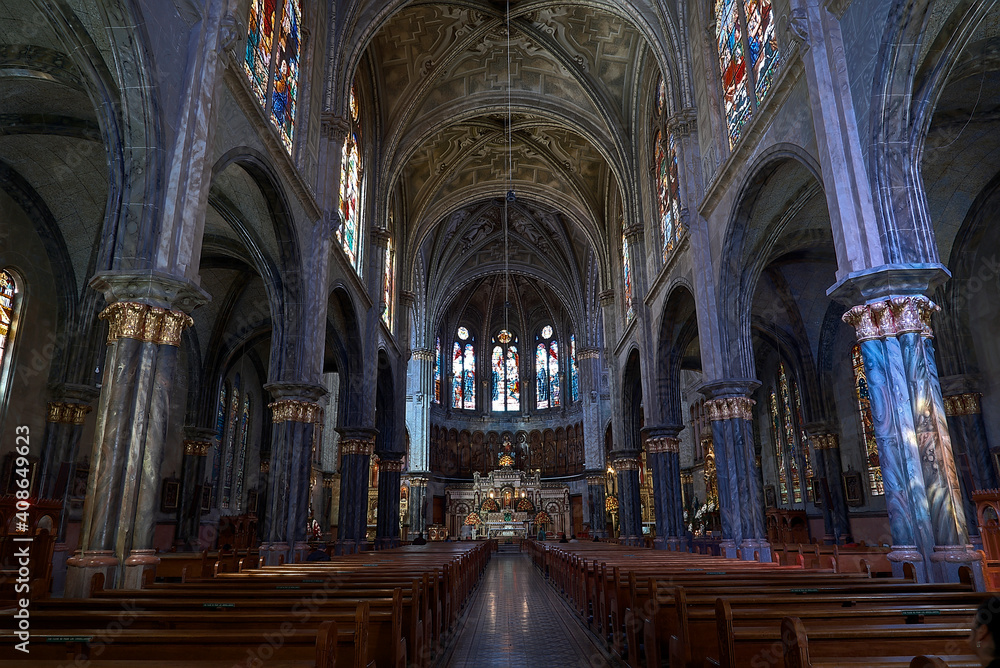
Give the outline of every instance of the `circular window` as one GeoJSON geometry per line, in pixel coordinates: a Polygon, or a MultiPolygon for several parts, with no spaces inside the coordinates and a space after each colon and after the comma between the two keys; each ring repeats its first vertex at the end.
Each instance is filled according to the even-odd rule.
{"type": "Polygon", "coordinates": [[[497,336],[497,340],[502,344],[508,344],[513,338],[511,333],[507,330],[501,330],[497,336]]]}
{"type": "Polygon", "coordinates": [[[469,339],[469,331],[464,327],[460,327],[457,332],[458,337],[463,341],[469,339]]]}
{"type": "Polygon", "coordinates": [[[548,339],[552,337],[553,331],[551,326],[547,325],[542,329],[542,338],[548,339]]]}

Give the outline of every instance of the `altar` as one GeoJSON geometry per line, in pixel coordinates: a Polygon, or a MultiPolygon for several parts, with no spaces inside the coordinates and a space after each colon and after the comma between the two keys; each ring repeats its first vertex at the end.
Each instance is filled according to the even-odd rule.
{"type": "Polygon", "coordinates": [[[448,534],[470,538],[523,538],[536,535],[539,529],[557,533],[565,531],[571,524],[568,486],[560,483],[543,482],[539,471],[527,472],[514,468],[513,446],[507,439],[498,457],[498,466],[485,475],[475,472],[471,483],[450,484],[445,488],[448,534]]]}

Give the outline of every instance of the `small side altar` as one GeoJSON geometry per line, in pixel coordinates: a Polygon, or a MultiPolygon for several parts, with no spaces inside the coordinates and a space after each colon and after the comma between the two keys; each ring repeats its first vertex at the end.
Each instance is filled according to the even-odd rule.
{"type": "Polygon", "coordinates": [[[498,457],[497,467],[485,475],[475,472],[471,483],[452,484],[446,487],[447,524],[452,534],[468,538],[494,538],[534,536],[540,528],[550,532],[560,533],[570,526],[569,488],[565,484],[543,482],[539,471],[527,472],[514,468],[513,444],[506,438],[498,457]],[[546,526],[535,525],[540,514],[547,519],[546,526]]]}

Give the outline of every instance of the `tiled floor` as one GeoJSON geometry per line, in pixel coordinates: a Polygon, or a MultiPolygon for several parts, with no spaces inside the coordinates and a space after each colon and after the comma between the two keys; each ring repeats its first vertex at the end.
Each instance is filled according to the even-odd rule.
{"type": "Polygon", "coordinates": [[[512,668],[524,666],[546,668],[578,667],[597,668],[610,665],[604,653],[599,649],[573,613],[532,565],[527,555],[498,553],[494,555],[480,588],[476,593],[457,633],[450,659],[445,665],[449,668],[512,668]]]}

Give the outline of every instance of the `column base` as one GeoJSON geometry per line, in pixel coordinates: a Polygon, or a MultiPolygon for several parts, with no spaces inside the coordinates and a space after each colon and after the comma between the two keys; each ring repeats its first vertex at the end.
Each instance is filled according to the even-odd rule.
{"type": "Polygon", "coordinates": [[[155,575],[156,565],[160,563],[160,559],[155,554],[155,549],[134,549],[124,563],[122,589],[142,589],[148,576],[151,580],[155,575]],[[146,574],[151,571],[151,575],[146,574]]]}
{"type": "Polygon", "coordinates": [[[289,560],[293,563],[297,563],[304,562],[310,550],[308,543],[304,541],[298,541],[294,543],[292,552],[289,556],[289,560]]]}
{"type": "Polygon", "coordinates": [[[101,551],[78,552],[66,560],[67,568],[66,581],[64,594],[65,598],[90,598],[93,580],[95,575],[102,575],[104,579],[103,588],[110,588],[114,586],[117,569],[119,561],[112,550],[101,551]]]}
{"type": "Polygon", "coordinates": [[[730,540],[724,540],[720,542],[720,556],[727,558],[733,559],[737,558],[737,547],[734,541],[730,540]]]}
{"type": "Polygon", "coordinates": [[[907,576],[907,563],[913,568],[913,575],[918,583],[925,583],[929,580],[925,561],[923,556],[916,545],[893,545],[890,552],[886,556],[891,565],[893,577],[900,578],[907,576]]]}
{"type": "Polygon", "coordinates": [[[287,562],[289,547],[287,543],[261,543],[259,550],[262,560],[265,566],[274,566],[283,564],[287,562]]]}
{"type": "Polygon", "coordinates": [[[71,557],[68,545],[65,543],[56,543],[54,546],[51,577],[52,577],[51,594],[54,597],[63,597],[65,592],[67,573],[67,560],[71,557]]]}
{"type": "Polygon", "coordinates": [[[763,563],[769,563],[772,561],[771,552],[771,547],[768,541],[763,539],[744,539],[740,546],[740,551],[742,559],[746,561],[757,561],[763,563]]]}
{"type": "Polygon", "coordinates": [[[359,550],[359,546],[358,541],[350,540],[338,540],[335,544],[334,552],[337,556],[356,554],[359,550]]]}
{"type": "Polygon", "coordinates": [[[400,540],[397,538],[391,537],[376,537],[374,544],[374,550],[392,549],[400,546],[400,540]]]}
{"type": "Polygon", "coordinates": [[[981,555],[973,550],[972,545],[954,545],[952,546],[935,546],[934,551],[930,558],[932,575],[935,582],[960,582],[961,578],[959,570],[964,567],[968,567],[971,571],[971,577],[976,591],[985,591],[985,580],[981,555]]]}

